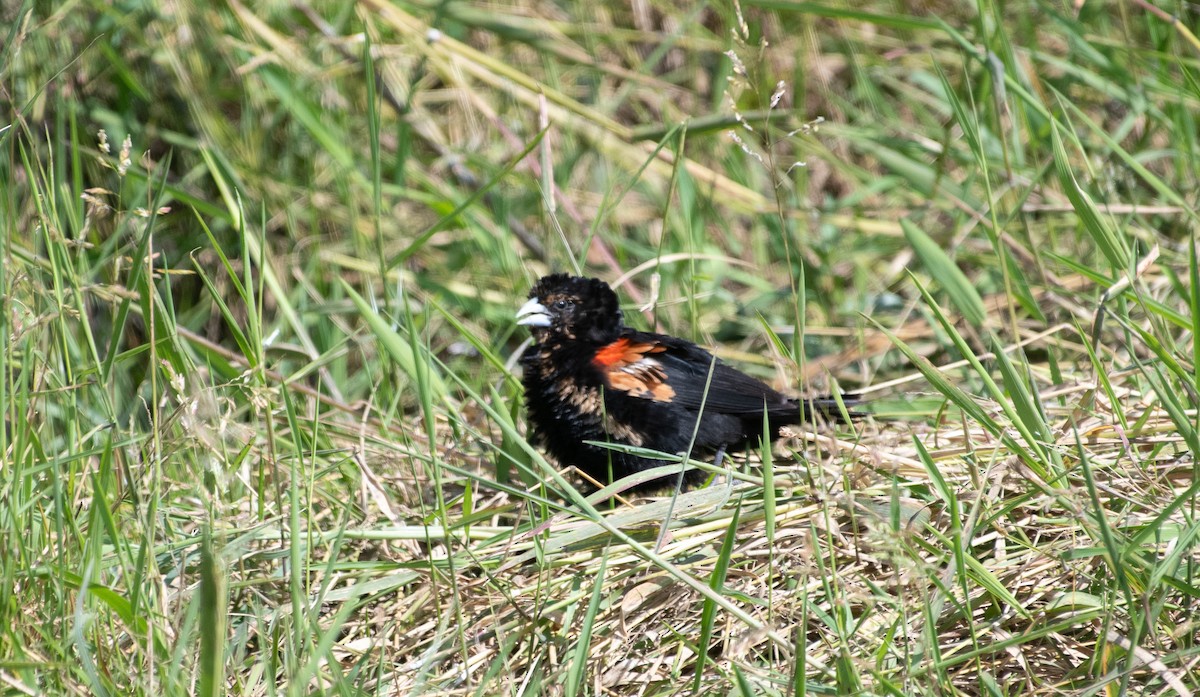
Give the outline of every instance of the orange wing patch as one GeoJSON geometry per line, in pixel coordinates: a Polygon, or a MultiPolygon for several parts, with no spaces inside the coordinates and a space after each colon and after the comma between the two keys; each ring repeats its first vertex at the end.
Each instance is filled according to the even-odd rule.
{"type": "Polygon", "coordinates": [[[667,383],[667,374],[659,362],[647,354],[661,353],[667,349],[662,345],[647,343],[634,343],[628,339],[622,338],[598,350],[593,362],[605,372],[609,388],[626,392],[631,396],[650,399],[657,401],[670,401],[676,392],[667,383]]]}

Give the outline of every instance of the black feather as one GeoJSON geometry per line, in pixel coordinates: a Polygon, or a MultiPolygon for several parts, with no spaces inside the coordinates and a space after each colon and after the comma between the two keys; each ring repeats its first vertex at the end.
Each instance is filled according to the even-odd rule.
{"type": "MultiPolygon", "coordinates": [[[[549,321],[532,329],[535,342],[522,359],[527,408],[532,435],[561,466],[574,465],[602,484],[641,470],[662,465],[662,461],[591,445],[587,441],[619,443],[674,454],[689,452],[696,458],[760,442],[765,413],[770,433],[785,425],[810,420],[814,412],[838,421],[836,399],[829,397],[798,401],[715,359],[710,352],[683,339],[625,328],[616,295],[603,281],[558,274],[542,278],[529,295],[545,308],[549,321]],[[607,365],[598,356],[613,358],[602,350],[622,340],[638,350],[629,353],[632,363],[607,365]],[[669,390],[627,389],[642,374],[659,377],[669,390]]],[[[671,477],[643,484],[640,489],[660,488],[675,483],[671,477]]],[[[687,481],[701,481],[705,474],[693,470],[687,481]]],[[[611,355],[620,356],[627,347],[618,343],[611,355]]],[[[858,403],[852,396],[844,398],[848,409],[858,403]]]]}

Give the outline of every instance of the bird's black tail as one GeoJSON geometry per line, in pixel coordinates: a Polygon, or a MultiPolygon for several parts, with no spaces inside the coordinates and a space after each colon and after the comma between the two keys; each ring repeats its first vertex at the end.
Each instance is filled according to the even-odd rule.
{"type": "Polygon", "coordinates": [[[856,408],[866,405],[866,401],[856,394],[848,393],[837,396],[830,395],[810,398],[799,398],[795,400],[802,406],[804,421],[822,420],[833,421],[843,423],[847,421],[867,417],[867,412],[861,411],[856,408]]]}

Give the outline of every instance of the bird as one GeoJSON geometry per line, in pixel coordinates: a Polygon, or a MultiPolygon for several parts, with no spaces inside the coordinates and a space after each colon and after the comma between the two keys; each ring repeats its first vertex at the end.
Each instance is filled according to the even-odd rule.
{"type": "MultiPolygon", "coordinates": [[[[530,441],[544,448],[562,469],[572,465],[601,486],[667,462],[623,449],[604,447],[605,443],[695,457],[713,457],[718,467],[727,451],[761,444],[766,419],[767,432],[775,441],[782,426],[812,421],[815,414],[841,422],[842,410],[834,396],[800,399],[788,396],[715,358],[709,351],[685,339],[627,327],[616,294],[604,280],[558,273],[542,277],[530,290],[527,302],[516,311],[516,323],[529,328],[533,342],[520,359],[530,441]]],[[[699,484],[707,477],[705,471],[693,469],[681,474],[655,478],[629,488],[638,493],[699,484]]],[[[855,395],[847,394],[840,399],[847,411],[861,403],[855,395]]],[[[844,415],[854,418],[861,414],[849,411],[844,415]]]]}

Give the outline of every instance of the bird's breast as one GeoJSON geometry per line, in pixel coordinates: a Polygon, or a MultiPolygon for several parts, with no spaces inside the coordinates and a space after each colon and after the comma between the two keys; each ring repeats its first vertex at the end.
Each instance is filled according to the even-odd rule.
{"type": "Polygon", "coordinates": [[[538,429],[548,441],[554,441],[569,431],[576,439],[618,442],[638,447],[647,446],[647,440],[632,415],[605,402],[606,392],[616,394],[620,391],[605,385],[605,375],[589,362],[562,362],[542,359],[532,365],[526,364],[526,378],[531,400],[535,393],[543,398],[528,406],[538,429]],[[567,365],[573,365],[576,370],[566,369],[567,365]]]}

